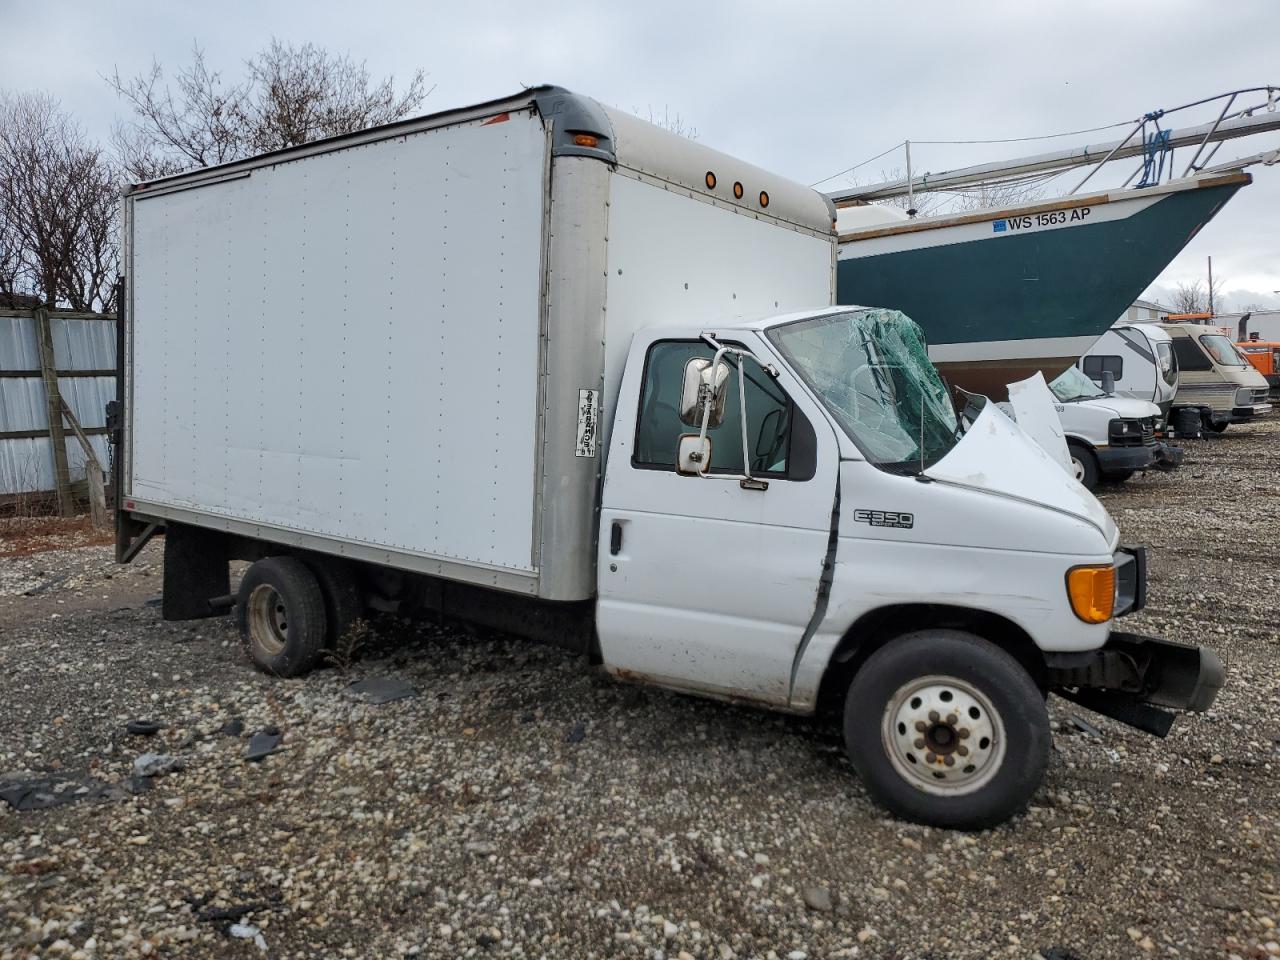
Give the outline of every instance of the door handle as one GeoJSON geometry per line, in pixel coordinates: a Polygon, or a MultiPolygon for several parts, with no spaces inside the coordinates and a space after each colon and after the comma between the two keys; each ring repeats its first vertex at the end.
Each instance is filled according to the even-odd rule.
{"type": "Polygon", "coordinates": [[[618,555],[622,547],[622,541],[623,537],[622,530],[622,524],[618,521],[613,521],[611,525],[610,540],[610,554],[614,556],[618,555]]]}

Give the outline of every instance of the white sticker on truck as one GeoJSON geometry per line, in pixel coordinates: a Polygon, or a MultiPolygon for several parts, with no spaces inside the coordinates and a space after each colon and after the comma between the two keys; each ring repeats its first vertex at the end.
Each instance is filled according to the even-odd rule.
{"type": "Polygon", "coordinates": [[[579,393],[578,410],[577,437],[575,453],[576,457],[596,457],[597,442],[599,407],[599,390],[581,389],[579,393]]]}

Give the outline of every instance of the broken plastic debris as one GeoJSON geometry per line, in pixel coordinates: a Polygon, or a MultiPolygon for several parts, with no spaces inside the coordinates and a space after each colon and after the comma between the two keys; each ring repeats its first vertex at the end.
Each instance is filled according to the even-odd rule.
{"type": "Polygon", "coordinates": [[[382,704],[393,701],[417,696],[417,690],[402,678],[397,676],[378,676],[364,679],[351,684],[346,688],[348,693],[363,697],[369,704],[382,704]]]}
{"type": "Polygon", "coordinates": [[[181,758],[169,755],[152,753],[148,752],[141,755],[135,759],[133,766],[133,776],[146,778],[158,776],[183,769],[184,764],[181,758]]]}
{"type": "Polygon", "coordinates": [[[267,944],[259,928],[251,924],[232,923],[228,928],[228,935],[234,938],[252,940],[259,949],[264,952],[267,950],[267,944]]]}
{"type": "Polygon", "coordinates": [[[135,719],[129,721],[126,725],[126,732],[131,735],[144,736],[151,736],[158,732],[162,729],[162,725],[156,721],[144,719],[135,719]]]}
{"type": "Polygon", "coordinates": [[[1102,733],[1097,727],[1090,723],[1075,715],[1069,715],[1070,722],[1078,729],[1094,739],[1102,739],[1102,733]]]}
{"type": "Polygon", "coordinates": [[[253,734],[250,738],[245,754],[245,761],[255,762],[259,761],[275,751],[281,743],[282,736],[273,730],[269,732],[265,730],[253,734]]]}
{"type": "Polygon", "coordinates": [[[244,722],[238,717],[234,717],[229,720],[220,728],[218,732],[223,735],[234,737],[238,737],[242,735],[244,731],[244,722]]]}

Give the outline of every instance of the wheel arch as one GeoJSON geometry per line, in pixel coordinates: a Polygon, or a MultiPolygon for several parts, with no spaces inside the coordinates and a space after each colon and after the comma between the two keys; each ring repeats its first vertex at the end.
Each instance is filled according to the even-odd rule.
{"type": "Polygon", "coordinates": [[[928,629],[954,629],[970,632],[994,644],[1012,655],[1028,672],[1035,683],[1043,689],[1045,685],[1045,664],[1043,655],[1027,631],[1010,619],[989,611],[947,604],[916,604],[889,605],[864,613],[845,632],[829,659],[820,684],[816,706],[821,713],[842,709],[842,700],[849,683],[862,665],[874,652],[896,638],[912,632],[928,629]]]}

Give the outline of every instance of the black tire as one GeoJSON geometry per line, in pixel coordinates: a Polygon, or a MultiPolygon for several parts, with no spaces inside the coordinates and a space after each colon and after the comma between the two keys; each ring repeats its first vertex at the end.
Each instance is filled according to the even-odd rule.
{"type": "MultiPolygon", "coordinates": [[[[1042,781],[1051,750],[1051,733],[1043,695],[1027,671],[1013,656],[988,641],[963,631],[939,629],[908,634],[891,641],[871,655],[854,676],[847,693],[843,726],[848,755],[873,799],[898,816],[927,825],[964,830],[984,829],[1000,823],[1024,809],[1042,781]],[[927,710],[940,700],[954,705],[963,715],[945,714],[925,730],[908,723],[916,709],[927,710]],[[912,763],[908,757],[923,742],[927,746],[912,763]]],[[[927,712],[919,722],[930,722],[935,713],[927,712]]]]}
{"type": "Polygon", "coordinates": [[[1136,470],[1118,470],[1104,473],[1103,478],[1107,483],[1119,484],[1128,481],[1134,474],[1136,470]]]}
{"type": "Polygon", "coordinates": [[[1096,457],[1092,450],[1081,444],[1073,442],[1068,442],[1068,447],[1075,469],[1077,478],[1089,491],[1096,489],[1099,477],[1099,469],[1096,457]]]}
{"type": "Polygon", "coordinates": [[[340,559],[320,556],[306,556],[303,561],[311,571],[319,584],[324,601],[326,617],[326,632],[323,650],[335,650],[339,640],[349,632],[355,622],[364,615],[364,604],[357,585],[352,565],[340,559]]]}
{"type": "Polygon", "coordinates": [[[1208,429],[1216,433],[1223,433],[1228,427],[1230,422],[1220,421],[1209,421],[1207,424],[1208,429]]]}
{"type": "Polygon", "coordinates": [[[288,556],[263,558],[252,564],[241,581],[236,608],[236,617],[244,649],[256,666],[265,672],[284,677],[298,676],[311,669],[320,653],[326,636],[326,617],[324,600],[317,578],[300,559],[288,556]]]}

